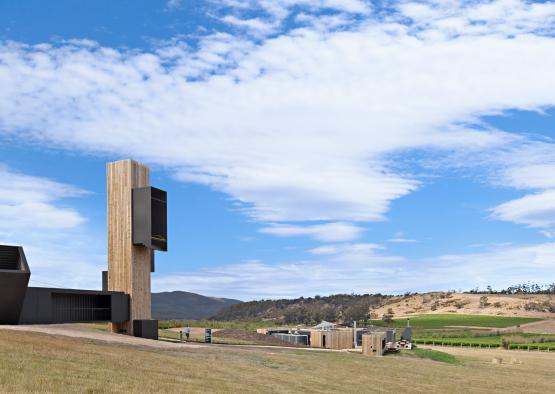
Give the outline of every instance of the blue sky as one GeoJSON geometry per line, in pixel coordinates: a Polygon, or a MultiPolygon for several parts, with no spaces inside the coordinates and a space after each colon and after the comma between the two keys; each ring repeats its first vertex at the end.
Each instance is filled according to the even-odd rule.
{"type": "Polygon", "coordinates": [[[169,191],[170,252],[157,254],[157,271],[153,277],[153,291],[184,290],[245,300],[320,294],[417,291],[501,287],[525,281],[552,282],[555,258],[555,3],[508,0],[480,1],[249,0],[170,1],[99,1],[21,1],[0,3],[0,179],[5,187],[0,193],[0,242],[25,246],[33,271],[32,284],[99,288],[101,270],[106,268],[105,162],[132,157],[152,167],[152,184],[169,191]]]}

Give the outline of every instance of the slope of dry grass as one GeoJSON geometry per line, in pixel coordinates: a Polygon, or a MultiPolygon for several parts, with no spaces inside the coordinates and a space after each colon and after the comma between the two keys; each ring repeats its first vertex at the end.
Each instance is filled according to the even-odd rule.
{"type": "Polygon", "coordinates": [[[379,307],[370,309],[373,316],[378,319],[391,310],[396,317],[426,314],[477,314],[503,316],[515,316],[544,318],[555,317],[555,313],[550,313],[550,307],[555,307],[555,295],[547,294],[517,294],[513,295],[491,294],[478,294],[435,292],[429,293],[393,297],[379,307]]]}
{"type": "Polygon", "coordinates": [[[555,354],[499,351],[457,351],[461,364],[453,365],[428,360],[405,357],[367,358],[358,354],[308,351],[304,350],[252,349],[219,346],[173,350],[150,349],[134,346],[110,344],[81,339],[51,336],[43,334],[0,330],[0,391],[101,392],[350,392],[383,392],[388,393],[413,392],[448,393],[465,392],[481,393],[504,392],[550,392],[555,382],[551,367],[555,361],[555,354]],[[518,363],[492,362],[492,357],[499,359],[505,357],[519,358],[518,363]]]}

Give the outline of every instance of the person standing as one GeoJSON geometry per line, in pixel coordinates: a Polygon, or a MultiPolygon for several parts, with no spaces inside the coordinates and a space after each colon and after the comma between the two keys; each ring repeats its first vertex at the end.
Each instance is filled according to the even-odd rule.
{"type": "Polygon", "coordinates": [[[186,341],[189,341],[190,333],[190,328],[188,324],[187,325],[185,329],[186,341]]]}

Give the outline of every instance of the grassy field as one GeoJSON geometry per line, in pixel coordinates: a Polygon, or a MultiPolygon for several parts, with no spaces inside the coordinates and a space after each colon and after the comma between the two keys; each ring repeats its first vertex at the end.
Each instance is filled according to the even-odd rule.
{"type": "MultiPolygon", "coordinates": [[[[550,336],[534,334],[520,334],[516,336],[512,334],[502,334],[495,330],[529,323],[541,320],[536,318],[478,315],[433,314],[435,315],[423,315],[411,317],[411,325],[413,329],[415,343],[449,346],[497,347],[504,346],[509,349],[524,348],[532,350],[552,350],[555,346],[550,345],[555,341],[555,336],[550,336]]],[[[237,322],[233,321],[227,322],[202,320],[187,322],[193,327],[206,327],[218,329],[228,329],[254,331],[258,328],[271,326],[273,323],[263,322],[237,322]]],[[[168,327],[182,327],[183,321],[162,321],[160,325],[160,335],[167,338],[178,339],[178,334],[164,330],[168,327]]],[[[406,326],[406,318],[399,318],[388,324],[380,320],[371,320],[369,323],[380,326],[393,326],[398,328],[400,333],[402,328],[406,326]]],[[[230,338],[217,338],[215,342],[226,344],[247,344],[256,342],[230,338]]],[[[199,342],[203,341],[203,336],[198,338],[193,335],[191,339],[199,342]]]]}
{"type": "MultiPolygon", "coordinates": [[[[414,316],[410,318],[410,323],[414,330],[442,329],[455,326],[481,327],[494,328],[504,328],[542,320],[538,318],[512,317],[500,316],[474,315],[436,314],[438,315],[424,315],[414,316]]],[[[375,325],[386,326],[392,325],[398,328],[402,328],[406,326],[407,322],[406,318],[394,319],[393,324],[387,324],[380,320],[371,320],[370,323],[375,325]]]]}
{"type": "Polygon", "coordinates": [[[165,320],[163,321],[159,321],[159,328],[164,329],[182,327],[187,323],[191,327],[196,327],[218,329],[240,329],[250,331],[255,331],[259,328],[268,328],[276,325],[276,322],[253,322],[231,321],[198,320],[165,320]]]}
{"type": "MultiPolygon", "coordinates": [[[[510,349],[555,350],[555,346],[552,345],[555,340],[555,336],[538,334],[504,334],[495,329],[511,327],[541,320],[536,318],[472,315],[460,315],[438,314],[436,315],[423,315],[411,317],[410,322],[414,332],[414,342],[418,344],[431,344],[447,346],[499,347],[504,346],[510,349]]],[[[406,318],[394,320],[393,324],[386,324],[382,321],[373,320],[372,324],[394,326],[400,329],[406,325],[406,318]]]]}
{"type": "Polygon", "coordinates": [[[407,355],[424,359],[429,359],[435,361],[451,364],[460,364],[461,360],[453,355],[442,352],[436,350],[416,348],[410,352],[406,352],[407,355]]]}
{"type": "Polygon", "coordinates": [[[549,393],[555,383],[552,366],[555,361],[555,354],[532,352],[508,352],[504,350],[453,350],[461,353],[451,358],[449,354],[421,349],[408,355],[374,358],[343,352],[322,352],[301,350],[257,349],[211,346],[197,348],[185,347],[174,350],[161,350],[30,333],[7,331],[0,331],[0,386],[2,392],[74,392],[91,393],[114,392],[230,392],[258,393],[262,392],[279,393],[292,392],[315,393],[335,392],[356,393],[364,392],[403,393],[407,392],[450,393],[510,393],[514,392],[549,393]],[[507,361],[492,363],[492,358],[505,360],[505,353],[518,354],[518,362],[507,361]]]}
{"type": "Polygon", "coordinates": [[[456,337],[434,338],[415,338],[413,343],[422,344],[430,344],[450,346],[472,346],[495,347],[502,346],[502,336],[483,336],[481,337],[468,337],[462,338],[456,337]]]}

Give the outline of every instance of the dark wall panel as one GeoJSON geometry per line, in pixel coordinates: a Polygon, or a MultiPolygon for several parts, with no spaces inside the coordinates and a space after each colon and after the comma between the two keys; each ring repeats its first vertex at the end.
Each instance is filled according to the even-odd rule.
{"type": "Polygon", "coordinates": [[[26,293],[19,324],[49,324],[53,323],[52,308],[52,298],[51,296],[52,290],[47,288],[39,288],[29,287],[26,293]]]}
{"type": "Polygon", "coordinates": [[[100,321],[109,321],[111,317],[111,299],[110,295],[70,293],[58,293],[54,292],[52,295],[53,321],[55,323],[91,322],[100,321]]]}
{"type": "Polygon", "coordinates": [[[11,272],[0,270],[0,324],[18,324],[23,305],[28,283],[30,275],[29,273],[11,272]]]}
{"type": "Polygon", "coordinates": [[[30,276],[30,271],[27,264],[23,250],[21,247],[14,246],[0,245],[0,324],[18,324],[30,276]]]}
{"type": "Polygon", "coordinates": [[[133,330],[134,336],[139,337],[150,339],[158,340],[158,320],[133,320],[133,330]]]}
{"type": "Polygon", "coordinates": [[[129,298],[127,294],[116,292],[106,292],[81,290],[38,288],[29,287],[27,292],[19,324],[48,324],[105,321],[119,322],[129,320],[129,298]]]}
{"type": "Polygon", "coordinates": [[[167,192],[153,187],[144,187],[142,188],[134,188],[132,192],[133,242],[136,245],[141,245],[154,250],[167,251],[167,192]]]}
{"type": "Polygon", "coordinates": [[[121,323],[129,320],[130,316],[129,309],[129,296],[124,293],[115,293],[111,295],[111,322],[117,323],[121,323]]]}

